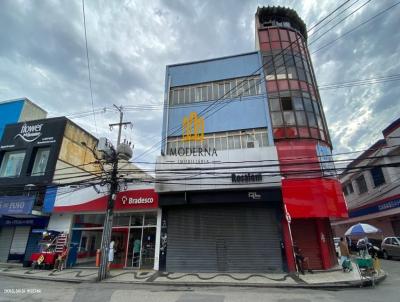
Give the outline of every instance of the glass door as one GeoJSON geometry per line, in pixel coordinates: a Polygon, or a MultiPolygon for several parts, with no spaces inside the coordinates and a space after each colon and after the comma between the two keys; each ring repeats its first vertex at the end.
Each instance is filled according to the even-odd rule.
{"type": "Polygon", "coordinates": [[[141,228],[131,228],[130,231],[127,260],[126,266],[129,267],[136,268],[140,268],[140,257],[141,251],[142,233],[143,229],[141,228]]]}
{"type": "Polygon", "coordinates": [[[143,230],[142,244],[141,259],[141,267],[139,268],[148,269],[152,269],[154,266],[155,247],[156,229],[155,227],[144,227],[143,230]]]}

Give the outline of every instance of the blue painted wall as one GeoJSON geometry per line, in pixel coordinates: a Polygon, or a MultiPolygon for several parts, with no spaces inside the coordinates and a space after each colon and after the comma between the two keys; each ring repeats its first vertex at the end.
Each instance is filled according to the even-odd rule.
{"type": "Polygon", "coordinates": [[[0,103],[0,140],[2,138],[5,126],[8,124],[17,123],[19,120],[20,115],[22,111],[24,103],[24,100],[18,100],[4,103],[0,103]]]}
{"type": "Polygon", "coordinates": [[[195,84],[200,83],[209,82],[232,78],[248,76],[257,71],[255,74],[261,73],[258,69],[261,67],[259,59],[259,52],[253,52],[234,56],[220,58],[204,61],[193,62],[185,64],[180,64],[167,66],[167,76],[166,81],[168,81],[168,75],[171,79],[171,87],[195,84]]]}
{"type": "MultiPolygon", "coordinates": [[[[205,133],[211,133],[216,132],[237,130],[255,128],[268,127],[268,122],[266,116],[266,99],[264,95],[260,95],[253,97],[245,97],[241,99],[234,99],[227,104],[225,100],[216,106],[211,107],[209,113],[202,114],[205,120],[205,133]]],[[[213,102],[202,102],[195,105],[197,106],[183,106],[175,107],[169,110],[168,132],[168,136],[182,136],[182,121],[185,116],[189,116],[190,112],[196,112],[199,114],[213,102]]]]}

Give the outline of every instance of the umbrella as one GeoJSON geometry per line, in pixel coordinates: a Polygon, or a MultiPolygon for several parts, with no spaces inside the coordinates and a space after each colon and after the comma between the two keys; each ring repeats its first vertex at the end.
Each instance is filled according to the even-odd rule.
{"type": "Polygon", "coordinates": [[[368,234],[376,233],[381,232],[381,230],[369,224],[362,223],[358,223],[358,224],[351,226],[345,233],[346,236],[360,236],[368,234]]]}

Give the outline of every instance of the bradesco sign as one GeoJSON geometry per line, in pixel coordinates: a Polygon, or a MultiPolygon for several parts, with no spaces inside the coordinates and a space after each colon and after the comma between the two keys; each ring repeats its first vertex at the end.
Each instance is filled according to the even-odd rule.
{"type": "Polygon", "coordinates": [[[143,209],[147,209],[158,208],[158,194],[152,189],[146,189],[142,190],[137,190],[123,191],[118,193],[115,204],[114,210],[122,210],[143,209]]]}

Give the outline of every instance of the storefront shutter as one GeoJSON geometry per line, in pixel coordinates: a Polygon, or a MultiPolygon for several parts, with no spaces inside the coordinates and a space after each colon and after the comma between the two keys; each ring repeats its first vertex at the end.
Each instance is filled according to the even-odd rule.
{"type": "Polygon", "coordinates": [[[280,242],[279,228],[275,209],[269,209],[264,207],[246,206],[230,206],[184,207],[168,210],[168,240],[166,266],[167,271],[174,272],[282,272],[282,260],[280,242]]]}
{"type": "Polygon", "coordinates": [[[0,262],[7,262],[9,253],[14,233],[15,227],[3,227],[1,228],[0,229],[0,262]]]}
{"type": "Polygon", "coordinates": [[[25,252],[28,239],[31,227],[29,226],[21,226],[15,228],[14,236],[12,242],[10,250],[10,254],[23,255],[25,252]]]}

